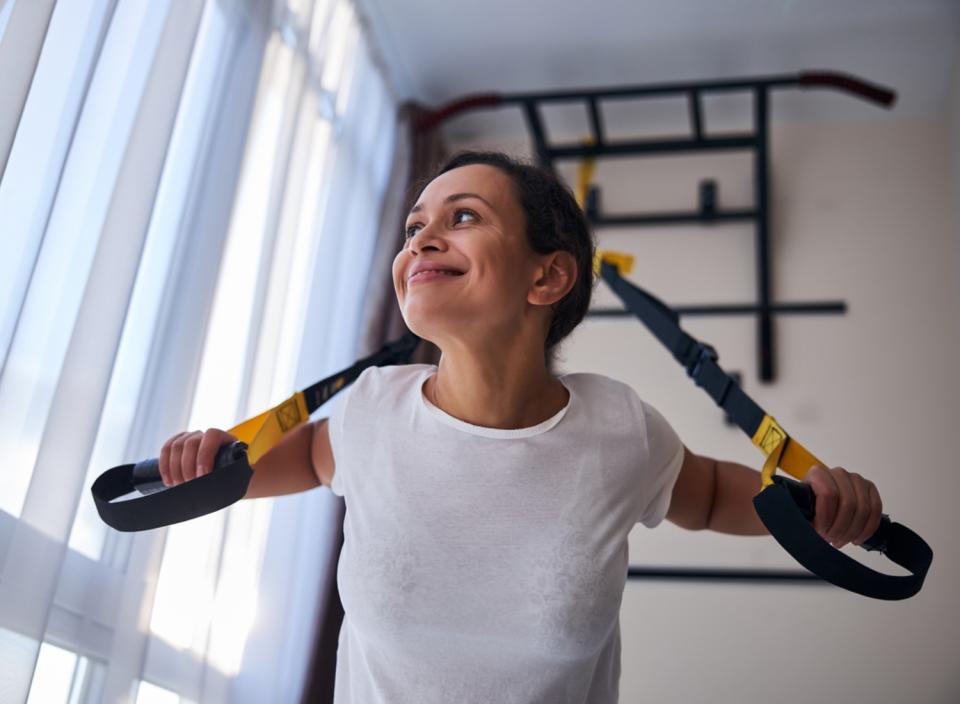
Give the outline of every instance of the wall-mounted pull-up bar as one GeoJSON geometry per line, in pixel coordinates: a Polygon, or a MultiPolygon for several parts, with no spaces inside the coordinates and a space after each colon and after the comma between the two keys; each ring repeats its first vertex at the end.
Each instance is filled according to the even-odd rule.
{"type": "MultiPolygon", "coordinates": [[[[788,88],[826,88],[838,90],[884,107],[891,107],[896,98],[894,91],[839,72],[809,71],[798,74],[737,79],[514,94],[480,94],[458,99],[435,111],[423,114],[414,127],[419,130],[430,130],[452,117],[469,110],[513,105],[522,107],[538,161],[544,167],[553,170],[555,161],[636,156],[729,151],[751,151],[754,158],[754,208],[726,210],[716,209],[716,185],[709,181],[700,183],[700,207],[697,211],[603,215],[600,211],[600,192],[594,186],[588,194],[585,211],[593,227],[618,226],[658,226],[687,223],[754,222],[756,226],[757,295],[755,304],[700,305],[675,308],[682,315],[757,315],[759,380],[769,382],[775,378],[774,361],[773,315],[786,314],[844,314],[847,305],[841,301],[774,303],[771,294],[768,115],[770,90],[788,88]],[[691,135],[681,138],[610,141],[604,132],[599,101],[629,100],[678,95],[687,97],[691,135]],[[748,92],[753,94],[753,129],[742,133],[711,137],[704,129],[702,99],[706,94],[748,92]],[[579,144],[551,144],[546,137],[541,109],[546,104],[585,102],[592,140],[579,144]]],[[[629,315],[628,311],[600,309],[588,314],[598,316],[629,315]]]]}

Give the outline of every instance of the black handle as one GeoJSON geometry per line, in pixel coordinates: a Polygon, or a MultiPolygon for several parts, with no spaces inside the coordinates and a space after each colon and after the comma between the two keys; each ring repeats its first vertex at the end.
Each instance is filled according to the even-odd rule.
{"type": "MultiPolygon", "coordinates": [[[[787,477],[778,475],[773,478],[774,482],[782,484],[788,491],[790,496],[797,505],[804,518],[812,523],[815,516],[815,495],[810,485],[787,477]]],[[[859,546],[869,551],[886,551],[891,524],[891,520],[887,514],[882,514],[880,525],[874,533],[859,546]]]]}
{"type": "MultiPolygon", "coordinates": [[[[163,482],[160,474],[158,457],[137,462],[133,467],[131,480],[134,488],[142,495],[148,495],[168,488],[163,482]]],[[[220,447],[215,458],[212,471],[232,464],[242,457],[247,448],[247,444],[240,441],[233,441],[225,444],[220,447]]]]}
{"type": "MultiPolygon", "coordinates": [[[[247,445],[239,440],[219,447],[212,472],[174,486],[166,487],[160,478],[158,458],[114,467],[102,473],[90,487],[98,512],[106,524],[120,531],[147,530],[191,519],[223,508],[243,498],[253,473],[246,454],[247,445]],[[119,501],[114,500],[136,491],[141,494],[141,498],[119,501]]],[[[421,339],[409,331],[399,339],[385,345],[378,352],[359,361],[352,366],[309,387],[302,392],[309,414],[354,381],[367,366],[403,363],[407,362],[421,339]]]]}
{"type": "Polygon", "coordinates": [[[192,519],[226,507],[244,497],[253,473],[246,456],[246,445],[241,442],[231,442],[218,450],[216,470],[202,476],[167,488],[159,481],[158,460],[141,461],[140,474],[135,485],[134,474],[135,464],[120,465],[107,470],[94,481],[91,491],[98,513],[106,524],[120,531],[137,531],[148,530],[192,519]],[[125,500],[114,500],[136,491],[147,495],[125,500]]]}
{"type": "Polygon", "coordinates": [[[863,565],[832,546],[817,533],[810,522],[815,515],[815,497],[810,486],[779,475],[773,477],[773,484],[760,491],[752,500],[758,515],[772,536],[802,565],[825,580],[850,591],[877,599],[896,600],[909,598],[921,589],[932,560],[932,550],[921,537],[902,524],[890,521],[889,516],[883,515],[880,527],[863,546],[867,549],[881,551],[890,560],[908,570],[910,575],[888,575],[863,565]]]}

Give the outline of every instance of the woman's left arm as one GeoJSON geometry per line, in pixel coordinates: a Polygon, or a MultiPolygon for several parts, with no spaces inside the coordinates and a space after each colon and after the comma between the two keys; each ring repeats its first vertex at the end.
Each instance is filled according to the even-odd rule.
{"type": "MultiPolygon", "coordinates": [[[[697,455],[685,448],[683,464],[672,492],[671,502],[666,519],[692,531],[705,529],[736,535],[767,535],[768,531],[758,517],[752,502],[760,487],[760,473],[746,466],[697,455]]],[[[809,470],[803,481],[812,487],[815,497],[815,511],[814,528],[835,547],[839,548],[851,542],[858,545],[871,536],[879,526],[882,512],[882,502],[875,485],[858,474],[849,472],[842,467],[828,468],[817,465],[809,470]]]]}

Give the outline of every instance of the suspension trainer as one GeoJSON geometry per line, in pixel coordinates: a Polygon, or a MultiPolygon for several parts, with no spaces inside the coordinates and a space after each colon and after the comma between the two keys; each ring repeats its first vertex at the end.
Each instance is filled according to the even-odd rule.
{"type": "MultiPolygon", "coordinates": [[[[932,560],[932,550],[922,538],[884,513],[878,530],[860,547],[879,552],[911,573],[907,576],[886,575],[871,569],[845,555],[818,535],[811,524],[815,514],[815,497],[810,486],[774,473],[778,467],[800,480],[814,464],[827,466],[794,439],[717,364],[717,350],[681,330],[678,314],[659,299],[623,278],[632,265],[632,256],[607,251],[598,252],[594,268],[626,306],[672,354],[692,378],[751,439],[767,458],[761,473],[761,489],[754,499],[755,510],[773,537],[803,566],[823,579],[852,592],[879,599],[896,600],[907,598],[919,592],[932,560]]],[[[253,473],[251,465],[272,448],[285,433],[306,422],[311,413],[353,382],[368,367],[408,363],[421,338],[410,332],[377,352],[291,396],[287,400],[227,431],[239,440],[220,447],[211,473],[169,488],[160,479],[158,458],[110,468],[93,483],[91,490],[99,515],[106,524],[120,531],[142,531],[178,523],[225,508],[243,498],[253,473]],[[140,497],[116,501],[135,492],[140,497]]]]}
{"type": "Polygon", "coordinates": [[[111,468],[100,475],[91,488],[98,513],[106,524],[120,531],[142,531],[189,520],[224,508],[243,498],[253,473],[251,466],[277,443],[283,435],[307,421],[310,415],[336,394],[351,384],[369,367],[407,363],[420,341],[413,332],[385,345],[377,352],[295,394],[276,406],[226,431],[238,439],[219,448],[211,473],[168,488],[162,482],[157,458],[111,468]],[[114,500],[135,492],[141,497],[118,501],[114,500]]]}
{"type": "Polygon", "coordinates": [[[811,523],[815,515],[815,496],[810,485],[775,474],[777,466],[801,481],[812,466],[824,464],[785,431],[779,423],[742,390],[738,383],[719,366],[717,350],[681,330],[677,313],[659,299],[625,279],[620,272],[628,273],[633,262],[630,255],[599,251],[594,263],[595,269],[632,314],[636,315],[684,368],[697,386],[701,387],[751,439],[766,457],[761,474],[761,487],[753,502],[760,519],[780,545],[803,566],[825,580],[850,591],[877,599],[896,600],[908,598],[919,592],[932,560],[932,550],[923,539],[904,525],[894,522],[884,513],[877,531],[860,546],[869,551],[880,551],[890,560],[908,570],[911,575],[895,576],[875,571],[852,559],[820,537],[811,523]]]}

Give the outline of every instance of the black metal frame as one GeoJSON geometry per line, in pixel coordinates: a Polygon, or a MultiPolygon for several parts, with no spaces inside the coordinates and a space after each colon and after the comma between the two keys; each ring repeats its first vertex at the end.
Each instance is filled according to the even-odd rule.
{"type": "Polygon", "coordinates": [[[822,578],[808,571],[796,570],[730,568],[647,567],[628,566],[627,578],[636,580],[673,581],[693,581],[751,583],[761,582],[768,583],[788,583],[826,586],[830,584],[822,578]]]}
{"type": "MultiPolygon", "coordinates": [[[[638,213],[630,215],[604,216],[599,213],[599,192],[594,188],[588,196],[585,210],[593,226],[658,226],[683,223],[754,222],[756,226],[756,303],[675,307],[681,315],[757,315],[759,374],[760,381],[769,382],[775,379],[773,316],[783,314],[844,314],[847,306],[844,301],[811,301],[773,303],[770,261],[769,144],[768,121],[770,91],[783,88],[834,88],[886,107],[895,101],[895,93],[883,87],[869,84],[856,77],[834,72],[805,72],[800,74],[725,80],[671,83],[610,88],[514,94],[492,94],[469,96],[423,116],[415,126],[421,130],[430,129],[451,116],[470,109],[516,105],[522,108],[539,163],[552,171],[556,160],[729,151],[749,151],[753,154],[755,203],[753,209],[719,210],[715,208],[716,185],[709,181],[701,183],[699,210],[691,212],[638,213]],[[686,138],[610,141],[604,136],[599,101],[659,97],[672,95],[688,96],[691,136],[686,138]],[[726,136],[710,136],[705,132],[702,111],[702,98],[706,93],[752,92],[753,96],[754,123],[752,131],[726,136]],[[592,144],[556,145],[548,143],[540,110],[544,104],[585,102],[592,135],[592,144]]],[[[631,315],[623,309],[592,309],[587,316],[596,317],[631,315]]]]}

